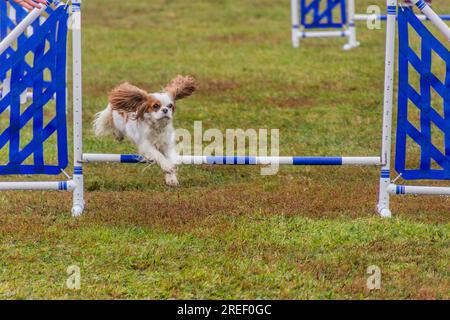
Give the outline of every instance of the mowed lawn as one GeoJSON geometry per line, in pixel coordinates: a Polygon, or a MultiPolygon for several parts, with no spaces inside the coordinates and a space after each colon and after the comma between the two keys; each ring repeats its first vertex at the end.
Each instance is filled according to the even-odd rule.
{"type": "MultiPolygon", "coordinates": [[[[298,299],[387,299],[450,299],[449,266],[450,200],[444,197],[396,197],[392,199],[393,219],[378,218],[375,211],[379,170],[373,167],[365,168],[282,167],[276,176],[261,176],[258,167],[232,167],[184,166],[179,169],[180,189],[165,188],[161,171],[153,166],[144,171],[141,165],[98,164],[85,166],[87,210],[82,218],[70,218],[71,197],[70,193],[42,192],[1,192],[0,197],[0,298],[10,299],[67,298],[73,299],[186,298],[190,299],[245,298],[298,299]],[[381,271],[381,289],[370,291],[366,286],[368,266],[377,265],[381,271]],[[68,290],[66,268],[72,265],[80,266],[81,290],[68,290]]],[[[305,41],[299,50],[292,49],[290,42],[290,15],[288,1],[138,0],[84,1],[84,147],[86,152],[134,153],[132,145],[94,137],[91,126],[94,114],[106,106],[108,90],[122,81],[130,81],[151,91],[158,90],[176,74],[191,74],[197,78],[201,88],[195,96],[178,104],[174,126],[192,131],[195,121],[202,121],[204,129],[279,129],[281,155],[379,155],[384,61],[384,30],[367,30],[362,22],[357,32],[362,46],[350,52],[342,52],[343,39],[316,39],[305,41]]],[[[357,2],[358,12],[364,12],[368,4],[386,5],[384,0],[357,2]]],[[[434,1],[440,12],[450,12],[450,2],[434,1]]]]}

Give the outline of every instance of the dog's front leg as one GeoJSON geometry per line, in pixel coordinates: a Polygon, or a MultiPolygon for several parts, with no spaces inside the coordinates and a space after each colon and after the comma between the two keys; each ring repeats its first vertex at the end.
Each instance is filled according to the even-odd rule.
{"type": "Polygon", "coordinates": [[[177,187],[179,186],[179,182],[178,181],[176,172],[172,172],[174,173],[165,173],[165,179],[166,185],[173,187],[177,187]]]}
{"type": "Polygon", "coordinates": [[[142,155],[147,159],[155,161],[161,168],[165,174],[165,180],[167,185],[172,186],[177,186],[179,185],[176,174],[176,167],[174,163],[170,160],[165,157],[160,151],[155,148],[148,142],[145,142],[139,145],[139,150],[142,155]]]}
{"type": "Polygon", "coordinates": [[[163,155],[160,151],[155,148],[149,143],[146,143],[146,142],[139,145],[139,150],[142,155],[147,159],[151,161],[155,161],[161,168],[165,173],[171,173],[175,171],[176,169],[174,164],[163,155]]]}
{"type": "MultiPolygon", "coordinates": [[[[176,151],[174,146],[169,146],[163,153],[166,157],[171,163],[178,164],[178,157],[179,157],[176,151]]],[[[167,185],[172,186],[178,186],[179,184],[177,177],[177,175],[176,170],[172,173],[166,173],[165,176],[165,180],[167,185]]]]}

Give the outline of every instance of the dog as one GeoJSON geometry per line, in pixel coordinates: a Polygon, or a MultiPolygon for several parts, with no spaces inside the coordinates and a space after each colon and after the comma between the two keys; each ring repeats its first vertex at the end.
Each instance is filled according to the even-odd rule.
{"type": "Polygon", "coordinates": [[[109,95],[109,103],[106,109],[96,114],[93,124],[96,136],[99,137],[112,134],[119,141],[128,138],[137,148],[145,162],[158,164],[165,175],[165,181],[168,186],[177,187],[179,184],[176,171],[177,155],[175,144],[175,134],[173,124],[173,118],[175,113],[177,101],[190,96],[199,88],[194,77],[177,75],[160,93],[149,93],[129,83],[122,83],[111,91],[109,95]]]}

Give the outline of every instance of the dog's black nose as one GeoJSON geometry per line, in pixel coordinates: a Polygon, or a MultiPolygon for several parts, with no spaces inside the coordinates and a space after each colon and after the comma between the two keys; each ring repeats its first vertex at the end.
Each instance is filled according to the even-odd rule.
{"type": "Polygon", "coordinates": [[[163,108],[165,109],[162,109],[162,112],[166,114],[168,113],[168,109],[167,108],[163,108]]]}

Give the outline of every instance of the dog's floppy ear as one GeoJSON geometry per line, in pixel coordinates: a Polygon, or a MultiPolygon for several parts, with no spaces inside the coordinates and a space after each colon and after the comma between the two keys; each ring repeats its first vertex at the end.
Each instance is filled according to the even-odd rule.
{"type": "Polygon", "coordinates": [[[147,93],[143,90],[127,82],[125,82],[116,87],[110,92],[109,97],[109,101],[113,109],[126,111],[127,112],[136,112],[139,107],[143,104],[148,103],[148,97],[147,93]]]}
{"type": "Polygon", "coordinates": [[[127,82],[121,84],[112,90],[109,95],[109,101],[111,106],[113,110],[119,110],[124,111],[128,113],[132,112],[136,112],[136,119],[142,118],[145,112],[149,106],[151,98],[149,96],[145,91],[127,82]]]}
{"type": "Polygon", "coordinates": [[[179,100],[188,97],[194,93],[198,88],[197,82],[193,77],[189,76],[184,76],[178,75],[166,86],[164,90],[175,100],[179,100]]]}

